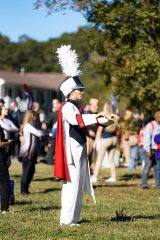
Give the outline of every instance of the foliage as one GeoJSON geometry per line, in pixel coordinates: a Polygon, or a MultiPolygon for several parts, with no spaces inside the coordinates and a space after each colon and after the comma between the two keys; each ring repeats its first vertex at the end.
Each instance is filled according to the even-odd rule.
{"type": "Polygon", "coordinates": [[[128,99],[130,99],[130,106],[141,110],[146,109],[152,111],[158,108],[158,104],[160,100],[159,89],[160,91],[160,23],[160,0],[115,0],[111,1],[103,0],[82,1],[84,8],[79,7],[80,1],[48,1],[42,0],[41,2],[45,3],[50,2],[49,9],[52,4],[51,10],[54,11],[57,7],[59,11],[62,7],[56,3],[64,2],[69,4],[64,4],[64,9],[69,8],[81,11],[94,28],[91,29],[90,34],[89,41],[92,48],[97,53],[93,59],[99,73],[105,75],[105,84],[110,87],[112,91],[116,93],[119,97],[124,96],[128,99]]]}
{"type": "Polygon", "coordinates": [[[61,189],[62,183],[53,180],[53,167],[41,163],[36,165],[36,173],[30,189],[31,194],[27,196],[19,194],[20,189],[21,165],[18,161],[13,161],[10,170],[11,179],[15,179],[15,205],[10,207],[10,211],[7,215],[0,214],[0,239],[7,240],[22,240],[26,239],[35,240],[84,240],[127,240],[142,240],[159,239],[160,233],[159,223],[160,217],[159,190],[154,189],[154,183],[153,179],[149,179],[149,183],[150,189],[146,190],[141,189],[140,171],[133,173],[124,168],[117,170],[118,181],[114,184],[105,183],[104,178],[109,176],[109,170],[101,170],[98,183],[97,182],[94,189],[97,201],[96,206],[93,202],[92,198],[85,194],[83,204],[81,216],[81,226],[77,228],[73,227],[62,227],[59,225],[61,189]]]}
{"type": "Polygon", "coordinates": [[[88,12],[88,21],[92,22],[95,27],[90,34],[90,42],[93,49],[99,54],[99,58],[95,62],[99,71],[106,76],[105,83],[111,87],[114,92],[121,96],[125,96],[130,99],[130,105],[141,110],[145,109],[150,110],[154,110],[158,108],[158,104],[160,100],[159,90],[160,88],[160,35],[160,8],[159,1],[136,1],[134,0],[130,1],[124,0],[126,1],[113,1],[109,3],[110,1],[96,2],[92,10],[88,12]]]}
{"type": "Polygon", "coordinates": [[[61,37],[53,39],[49,39],[48,41],[44,42],[38,42],[25,35],[19,37],[19,42],[15,43],[11,42],[7,37],[0,35],[0,49],[1,53],[0,58],[0,69],[11,69],[15,71],[19,71],[21,67],[25,68],[27,72],[54,72],[61,71],[58,65],[57,57],[55,53],[56,49],[63,44],[71,44],[73,48],[77,50],[82,66],[89,58],[89,46],[88,41],[86,36],[89,28],[81,27],[77,32],[68,34],[69,33],[64,33],[61,37]]]}
{"type": "Polygon", "coordinates": [[[48,9],[48,13],[50,14],[55,11],[60,11],[68,9],[68,8],[74,10],[78,11],[86,9],[88,6],[92,1],[93,0],[63,0],[59,1],[55,0],[36,0],[36,2],[34,4],[35,8],[37,9],[44,6],[48,9]]]}

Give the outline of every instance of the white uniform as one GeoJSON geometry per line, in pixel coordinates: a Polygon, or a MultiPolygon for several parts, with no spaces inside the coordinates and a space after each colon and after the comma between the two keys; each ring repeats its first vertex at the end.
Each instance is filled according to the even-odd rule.
{"type": "MultiPolygon", "coordinates": [[[[63,184],[62,195],[62,206],[60,222],[62,224],[73,224],[79,221],[82,202],[82,196],[84,191],[94,196],[93,189],[90,180],[90,175],[89,171],[86,147],[86,141],[85,126],[97,123],[96,114],[84,114],[81,106],[75,100],[68,99],[66,103],[60,108],[58,116],[58,120],[56,136],[55,155],[55,163],[54,174],[56,178],[62,179],[68,181],[63,184]]],[[[79,64],[77,61],[77,55],[75,51],[76,50],[72,50],[70,45],[64,45],[57,49],[58,59],[63,71],[67,78],[60,86],[60,90],[63,94],[65,98],[69,96],[73,99],[82,99],[83,94],[78,97],[75,96],[71,97],[70,95],[74,90],[83,91],[85,87],[80,80],[78,76],[81,72],[79,68],[79,64]]],[[[104,124],[108,121],[106,117],[102,116],[101,121],[97,120],[100,124],[104,124]]],[[[75,93],[78,94],[79,92],[75,93]]]]}
{"type": "MultiPolygon", "coordinates": [[[[71,102],[67,102],[62,108],[62,117],[64,133],[64,137],[66,154],[68,167],[71,181],[63,184],[62,193],[62,197],[61,201],[62,205],[60,221],[61,224],[69,224],[78,222],[80,218],[80,212],[82,204],[82,198],[83,192],[87,192],[94,197],[94,192],[90,180],[90,176],[88,164],[87,154],[86,147],[86,143],[81,144],[75,139],[70,136],[70,126],[81,125],[81,123],[77,121],[77,113],[79,116],[80,112],[79,109],[71,102]]],[[[97,123],[96,116],[95,114],[81,114],[82,119],[85,126],[97,123]]],[[[95,202],[95,197],[94,200],[95,202]]]]}

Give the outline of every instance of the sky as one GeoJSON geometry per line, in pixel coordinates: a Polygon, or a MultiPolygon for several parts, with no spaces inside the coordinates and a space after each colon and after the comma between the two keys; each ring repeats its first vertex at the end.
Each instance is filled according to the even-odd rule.
{"type": "Polygon", "coordinates": [[[52,15],[47,16],[47,9],[43,7],[35,11],[33,3],[37,0],[0,0],[0,33],[10,38],[10,41],[17,42],[19,37],[24,34],[35,40],[40,41],[46,41],[51,38],[55,38],[60,36],[61,34],[65,32],[69,33],[77,31],[78,27],[87,25],[87,21],[85,19],[80,13],[71,11],[62,12],[56,13],[52,13],[52,15]]]}

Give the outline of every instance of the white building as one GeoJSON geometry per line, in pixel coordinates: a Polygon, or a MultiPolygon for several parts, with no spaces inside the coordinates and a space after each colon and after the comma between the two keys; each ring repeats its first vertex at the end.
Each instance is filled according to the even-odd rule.
{"type": "Polygon", "coordinates": [[[21,73],[20,73],[5,71],[0,70],[0,97],[4,98],[7,106],[8,105],[9,107],[10,102],[16,99],[19,103],[19,108],[23,111],[27,110],[27,102],[26,97],[24,91],[24,84],[28,85],[32,93],[33,99],[33,101],[38,101],[41,105],[42,108],[47,112],[50,110],[51,102],[53,98],[59,98],[59,87],[61,83],[64,79],[63,75],[59,73],[24,73],[22,70],[21,73]]]}

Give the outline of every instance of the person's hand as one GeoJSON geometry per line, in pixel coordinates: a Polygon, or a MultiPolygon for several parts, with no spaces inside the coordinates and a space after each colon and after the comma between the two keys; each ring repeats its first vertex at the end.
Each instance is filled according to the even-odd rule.
{"type": "Polygon", "coordinates": [[[41,128],[46,130],[47,128],[47,126],[45,122],[44,121],[41,125],[41,128]]]}
{"type": "Polygon", "coordinates": [[[151,151],[148,151],[147,154],[148,158],[151,159],[151,151]]]}
{"type": "Polygon", "coordinates": [[[10,145],[15,141],[13,139],[9,139],[8,144],[10,145]]]}
{"type": "Polygon", "coordinates": [[[13,143],[14,140],[9,140],[8,142],[4,142],[0,141],[0,148],[5,148],[9,146],[13,143]]]}

